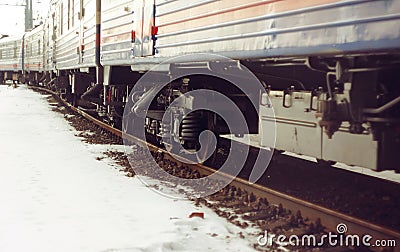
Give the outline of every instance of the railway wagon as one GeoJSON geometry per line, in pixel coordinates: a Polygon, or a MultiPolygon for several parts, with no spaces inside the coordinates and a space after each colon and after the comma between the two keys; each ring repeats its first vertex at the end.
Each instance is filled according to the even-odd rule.
{"type": "Polygon", "coordinates": [[[155,62],[153,61],[155,36],[154,38],[155,25],[154,21],[155,7],[155,0],[149,0],[140,1],[130,0],[106,0],[101,2],[101,38],[99,51],[100,57],[100,62],[103,67],[103,82],[99,82],[90,94],[92,99],[97,95],[95,90],[100,89],[104,91],[103,100],[99,102],[105,107],[107,118],[112,124],[121,125],[122,116],[127,97],[132,87],[142,75],[142,73],[148,71],[155,62]],[[130,67],[135,64],[139,58],[144,60],[149,59],[149,64],[136,64],[135,70],[130,67]]]}
{"type": "MultiPolygon", "coordinates": [[[[192,53],[215,53],[230,57],[248,68],[265,84],[275,112],[277,127],[276,148],[315,157],[319,160],[328,160],[366,167],[376,170],[398,169],[399,160],[394,151],[399,147],[399,88],[400,2],[391,0],[373,1],[345,0],[340,1],[324,0],[300,1],[280,0],[224,1],[203,1],[199,0],[179,1],[170,0],[120,1],[102,1],[101,62],[104,67],[104,88],[103,103],[112,120],[116,119],[131,87],[142,73],[163,60],[192,53]]],[[[159,96],[159,101],[164,101],[185,90],[207,87],[217,89],[231,97],[240,95],[230,88],[228,83],[210,78],[191,76],[189,81],[175,81],[172,90],[159,96]],[[173,95],[166,98],[167,93],[173,95]]],[[[271,104],[262,102],[266,100],[261,97],[259,107],[260,113],[258,118],[247,118],[250,124],[262,125],[274,120],[267,112],[271,104]]],[[[165,66],[169,72],[189,67],[195,69],[208,60],[198,58],[196,62],[175,63],[165,66]]],[[[154,110],[148,121],[148,132],[161,132],[160,117],[154,110]]],[[[264,147],[269,145],[265,132],[256,132],[252,137],[254,145],[264,147]]],[[[153,95],[148,88],[143,88],[144,97],[153,95]]],[[[170,126],[170,133],[179,131],[170,126]]],[[[247,112],[247,105],[240,109],[247,112]]],[[[197,118],[200,122],[208,118],[197,118]]]]}
{"type": "Polygon", "coordinates": [[[54,81],[57,88],[61,89],[67,99],[71,101],[74,105],[81,105],[90,106],[90,104],[84,104],[83,100],[79,99],[92,83],[95,82],[96,72],[100,67],[99,58],[96,42],[98,32],[96,26],[97,17],[101,14],[96,8],[101,5],[99,0],[61,0],[53,2],[50,12],[52,16],[49,22],[53,24],[53,27],[50,26],[50,33],[52,29],[53,36],[52,55],[54,59],[58,80],[54,81]]]}
{"type": "Polygon", "coordinates": [[[13,37],[11,38],[4,38],[0,40],[0,79],[1,83],[5,83],[5,81],[10,80],[14,82],[18,82],[22,73],[22,37],[13,37]]]}
{"type": "Polygon", "coordinates": [[[44,40],[44,27],[45,26],[41,25],[36,27],[30,31],[25,33],[23,37],[23,44],[24,48],[23,59],[23,65],[24,77],[25,81],[29,84],[36,85],[41,81],[44,73],[44,64],[46,51],[45,53],[44,49],[44,45],[47,43],[44,40]]]}
{"type": "MultiPolygon", "coordinates": [[[[169,125],[162,125],[161,118],[171,101],[191,90],[202,89],[215,90],[231,98],[242,111],[250,128],[252,144],[262,148],[270,146],[268,134],[261,129],[272,121],[276,122],[276,149],[312,156],[322,161],[331,161],[367,167],[376,170],[394,169],[399,170],[396,149],[400,146],[399,117],[400,2],[391,0],[364,1],[358,0],[321,0],[303,1],[281,0],[221,1],[131,0],[53,0],[45,25],[26,34],[23,40],[33,37],[39,48],[39,37],[33,35],[43,29],[43,60],[48,78],[38,78],[41,69],[29,68],[28,77],[35,73],[34,80],[43,82],[59,90],[75,105],[88,109],[112,124],[121,127],[123,110],[130,92],[142,75],[164,60],[170,60],[159,69],[159,77],[171,82],[161,92],[155,93],[151,82],[135,93],[142,100],[154,98],[146,120],[146,131],[160,140],[161,135],[190,148],[197,148],[197,137],[202,130],[209,129],[221,137],[227,137],[242,141],[243,132],[228,132],[224,121],[212,112],[193,113],[188,119],[181,112],[189,110],[191,104],[178,104],[170,118],[181,118],[183,126],[171,121],[169,125]],[[262,84],[262,90],[255,89],[245,94],[224,79],[209,76],[222,69],[235,69],[234,77],[240,80],[243,67],[250,69],[262,84]],[[176,80],[171,77],[186,69],[190,69],[207,74],[186,76],[176,80]],[[192,53],[203,53],[184,63],[173,58],[192,53]],[[232,61],[209,59],[204,53],[212,53],[229,57],[232,61]],[[248,97],[257,98],[257,108],[253,110],[248,97]],[[269,98],[264,95],[259,97],[260,91],[267,91],[269,98]],[[268,114],[273,106],[275,117],[268,114]]],[[[14,69],[8,69],[4,63],[2,74],[8,78],[14,69]]]]}

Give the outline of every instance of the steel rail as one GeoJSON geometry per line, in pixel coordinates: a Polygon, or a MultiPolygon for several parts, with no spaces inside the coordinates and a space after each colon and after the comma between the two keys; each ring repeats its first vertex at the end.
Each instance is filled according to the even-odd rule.
{"type": "MultiPolygon", "coordinates": [[[[376,240],[394,240],[397,246],[392,248],[385,247],[385,249],[393,249],[391,251],[400,251],[400,232],[365,221],[353,216],[350,216],[309,202],[289,195],[266,187],[261,185],[251,183],[241,178],[235,177],[230,185],[234,186],[253,194],[258,197],[267,198],[268,202],[275,205],[282,204],[283,207],[295,213],[299,210],[303,216],[314,222],[320,219],[323,226],[329,231],[337,235],[336,230],[338,224],[345,224],[348,229],[347,235],[359,235],[361,244],[361,238],[365,235],[369,235],[374,238],[369,241],[373,246],[376,240]]],[[[92,122],[101,128],[113,134],[118,137],[123,137],[130,141],[140,144],[144,144],[148,146],[150,150],[164,153],[164,158],[183,164],[174,158],[165,150],[154,145],[146,142],[136,137],[124,134],[121,130],[116,129],[73,106],[63,99],[59,97],[59,93],[40,87],[30,87],[33,89],[49,93],[55,96],[55,98],[68,108],[92,122]]],[[[207,176],[216,172],[214,169],[200,164],[184,164],[190,168],[197,171],[202,175],[207,176]]],[[[218,175],[232,179],[231,175],[220,172],[218,175]]],[[[382,248],[373,247],[369,248],[376,251],[382,251],[382,248]]]]}

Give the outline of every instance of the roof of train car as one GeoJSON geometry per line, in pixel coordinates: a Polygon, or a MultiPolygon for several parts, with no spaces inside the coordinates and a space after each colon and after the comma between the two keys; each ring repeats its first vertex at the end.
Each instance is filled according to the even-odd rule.
{"type": "Polygon", "coordinates": [[[6,37],[2,37],[4,38],[0,39],[0,44],[11,42],[18,41],[22,39],[23,35],[23,34],[20,35],[8,37],[8,36],[6,37]]]}
{"type": "Polygon", "coordinates": [[[44,24],[41,24],[34,27],[34,28],[29,31],[25,32],[25,34],[29,36],[29,35],[34,34],[37,32],[39,32],[43,30],[44,28],[44,24]]]}

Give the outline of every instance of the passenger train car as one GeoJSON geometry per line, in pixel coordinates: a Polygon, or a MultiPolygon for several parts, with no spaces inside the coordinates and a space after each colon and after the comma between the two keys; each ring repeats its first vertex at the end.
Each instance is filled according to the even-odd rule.
{"type": "MultiPolygon", "coordinates": [[[[365,167],[378,171],[390,169],[400,171],[398,151],[400,144],[400,2],[395,0],[313,0],[307,1],[279,0],[52,0],[45,23],[24,35],[22,40],[0,40],[0,74],[4,80],[19,76],[34,84],[41,84],[57,90],[75,105],[94,113],[117,127],[121,127],[124,107],[135,84],[145,73],[164,60],[170,60],[160,72],[160,78],[167,78],[172,74],[188,68],[208,71],[210,75],[194,75],[171,81],[170,85],[157,94],[151,93],[152,87],[143,86],[139,96],[143,99],[156,95],[146,119],[146,131],[157,136],[167,136],[189,148],[195,147],[199,131],[207,128],[222,136],[228,134],[224,123],[214,113],[198,113],[186,121],[188,128],[197,129],[189,132],[173,122],[169,125],[161,125],[162,115],[170,101],[190,90],[203,89],[216,90],[232,98],[244,114],[249,125],[254,145],[262,147],[269,144],[260,132],[261,126],[272,120],[276,122],[276,149],[311,156],[321,160],[338,162],[365,167]],[[264,86],[271,102],[265,97],[258,97],[258,113],[252,110],[246,95],[257,97],[260,93],[256,90],[251,94],[244,95],[225,80],[209,76],[218,69],[235,68],[239,79],[243,66],[251,70],[264,86]],[[173,61],[174,57],[195,53],[212,53],[232,58],[237,64],[199,57],[187,62],[173,61]],[[272,105],[276,116],[272,119],[266,111],[272,105]]],[[[171,117],[182,118],[181,111],[186,109],[187,104],[180,104],[171,117]]],[[[234,137],[240,142],[241,132],[236,132],[234,137]]]]}
{"type": "Polygon", "coordinates": [[[22,63],[24,74],[24,78],[32,84],[37,84],[41,80],[41,76],[43,76],[44,68],[44,63],[45,55],[44,46],[46,42],[44,40],[44,34],[43,26],[40,26],[26,33],[23,38],[23,52],[22,63]]]}
{"type": "Polygon", "coordinates": [[[0,80],[3,84],[7,80],[11,80],[14,82],[18,81],[22,73],[22,37],[7,38],[0,39],[0,80]]]}

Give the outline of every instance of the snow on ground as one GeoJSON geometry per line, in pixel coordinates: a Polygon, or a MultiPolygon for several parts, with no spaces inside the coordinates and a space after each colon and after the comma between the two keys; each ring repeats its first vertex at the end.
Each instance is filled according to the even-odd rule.
{"type": "Polygon", "coordinates": [[[179,201],[164,197],[147,188],[137,178],[128,178],[108,162],[96,160],[108,146],[87,145],[74,136],[74,131],[61,114],[53,112],[45,97],[22,86],[16,89],[5,86],[0,87],[0,251],[119,251],[129,252],[144,251],[252,251],[252,244],[256,242],[256,238],[218,216],[206,207],[197,207],[190,201],[179,201]],[[193,211],[205,212],[205,219],[187,217],[193,211]],[[240,232],[244,232],[245,240],[239,237],[240,232]]]}

